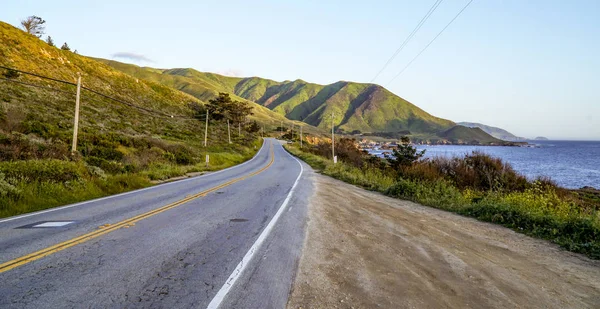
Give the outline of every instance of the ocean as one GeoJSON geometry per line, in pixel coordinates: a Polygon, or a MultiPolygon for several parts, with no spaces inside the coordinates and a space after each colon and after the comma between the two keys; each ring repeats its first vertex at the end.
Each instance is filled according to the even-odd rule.
{"type": "MultiPolygon", "coordinates": [[[[529,141],[534,147],[511,147],[489,146],[472,146],[442,145],[426,146],[418,145],[417,149],[426,149],[425,157],[448,156],[462,156],[475,150],[481,151],[494,157],[498,157],[511,164],[515,170],[531,179],[541,176],[549,177],[562,187],[574,189],[589,186],[600,189],[600,142],[594,141],[529,141]]],[[[372,153],[381,155],[381,151],[375,151],[372,153]]]]}

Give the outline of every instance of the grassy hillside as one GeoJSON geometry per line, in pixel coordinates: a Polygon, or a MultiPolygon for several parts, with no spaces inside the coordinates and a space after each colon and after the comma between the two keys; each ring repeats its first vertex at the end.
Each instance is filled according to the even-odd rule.
{"type": "Polygon", "coordinates": [[[331,116],[333,112],[336,129],[348,132],[355,130],[366,132],[394,132],[406,130],[417,133],[434,133],[453,127],[453,122],[432,116],[409,102],[395,95],[379,85],[357,83],[342,81],[327,85],[318,85],[301,80],[278,82],[257,77],[244,78],[228,77],[210,73],[205,73],[190,69],[176,69],[164,70],[149,68],[142,68],[109,60],[100,60],[117,69],[137,77],[161,83],[183,91],[203,100],[211,99],[220,91],[230,92],[236,95],[238,99],[244,99],[255,102],[291,119],[301,121],[323,129],[328,129],[331,125],[331,116]]]}
{"type": "MultiPolygon", "coordinates": [[[[81,73],[83,86],[116,98],[128,104],[119,103],[82,89],[79,128],[78,153],[71,156],[70,148],[73,131],[75,92],[74,86],[0,68],[0,217],[32,211],[147,186],[154,180],[160,180],[188,173],[220,168],[244,161],[252,156],[260,142],[258,134],[232,132],[233,144],[227,142],[226,124],[211,122],[209,127],[208,147],[203,147],[204,122],[193,118],[189,103],[203,103],[195,97],[153,81],[133,77],[95,60],[50,46],[37,38],[0,21],[0,65],[74,83],[81,73]],[[204,154],[211,154],[211,166],[205,168],[204,154]]],[[[268,117],[258,110],[257,118],[268,117]]]]}
{"type": "Polygon", "coordinates": [[[471,128],[479,128],[496,138],[506,141],[524,141],[525,139],[521,137],[518,137],[507,131],[503,129],[482,124],[478,123],[466,122],[460,122],[456,124],[463,126],[471,128]]]}
{"type": "MultiPolygon", "coordinates": [[[[158,69],[138,66],[105,59],[94,59],[129,75],[145,80],[161,84],[184,92],[200,100],[205,102],[216,97],[221,92],[228,92],[234,100],[250,102],[254,107],[254,115],[250,118],[262,123],[267,131],[275,129],[283,123],[284,127],[289,127],[292,123],[296,126],[303,125],[303,129],[307,134],[320,135],[324,133],[324,131],[298,121],[292,121],[286,118],[284,114],[277,113],[262,105],[256,104],[252,97],[251,93],[254,89],[251,84],[246,88],[242,89],[245,79],[224,76],[211,73],[205,73],[190,69],[158,69]]],[[[267,80],[262,80],[266,83],[275,82],[267,80]]]]}

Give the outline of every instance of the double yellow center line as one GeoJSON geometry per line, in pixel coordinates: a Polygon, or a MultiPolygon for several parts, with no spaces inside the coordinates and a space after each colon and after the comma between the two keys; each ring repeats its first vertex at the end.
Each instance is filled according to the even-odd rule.
{"type": "Polygon", "coordinates": [[[274,155],[273,146],[271,142],[270,147],[270,160],[268,164],[259,170],[229,181],[214,187],[187,197],[178,201],[122,221],[112,225],[103,225],[97,230],[43,249],[27,255],[0,264],[0,273],[2,273],[28,263],[42,258],[76,245],[83,243],[100,236],[117,230],[121,228],[133,226],[137,222],[163,212],[179,206],[198,198],[205,196],[210,193],[261,173],[270,167],[274,161],[274,155]]]}

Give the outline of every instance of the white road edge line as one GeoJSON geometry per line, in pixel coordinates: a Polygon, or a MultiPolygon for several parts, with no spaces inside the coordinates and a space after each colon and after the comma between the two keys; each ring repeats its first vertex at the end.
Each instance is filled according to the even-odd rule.
{"type": "Polygon", "coordinates": [[[301,162],[296,158],[291,155],[285,150],[282,150],[296,161],[297,161],[301,169],[299,174],[286,198],[276,213],[262,232],[249,250],[245,255],[221,288],[211,301],[207,307],[207,309],[216,309],[220,306],[228,292],[229,292],[239,278],[266,238],[272,230],[281,215],[286,208],[303,173],[303,167],[301,162]]]}
{"type": "Polygon", "coordinates": [[[254,157],[247,161],[237,165],[221,170],[217,171],[207,174],[189,178],[181,180],[157,185],[146,188],[136,190],[108,196],[100,198],[77,203],[69,205],[57,207],[45,210],[22,215],[7,218],[0,221],[2,223],[19,219],[51,212],[70,208],[80,206],[91,203],[128,195],[145,191],[155,189],[159,187],[172,185],[175,184],[181,184],[181,183],[212,175],[218,174],[244,165],[254,161],[263,150],[266,143],[266,139],[263,139],[263,144],[259,150],[254,157]]]}

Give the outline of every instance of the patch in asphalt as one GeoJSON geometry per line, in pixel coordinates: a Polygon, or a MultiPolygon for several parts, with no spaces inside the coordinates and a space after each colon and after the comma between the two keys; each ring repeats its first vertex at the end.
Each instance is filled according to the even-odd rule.
{"type": "Polygon", "coordinates": [[[248,219],[238,218],[234,218],[236,219],[230,219],[230,222],[244,222],[248,221],[248,219]]]}
{"type": "Polygon", "coordinates": [[[18,227],[16,228],[19,229],[40,228],[57,228],[64,227],[73,223],[75,223],[75,221],[41,221],[18,227]]]}

